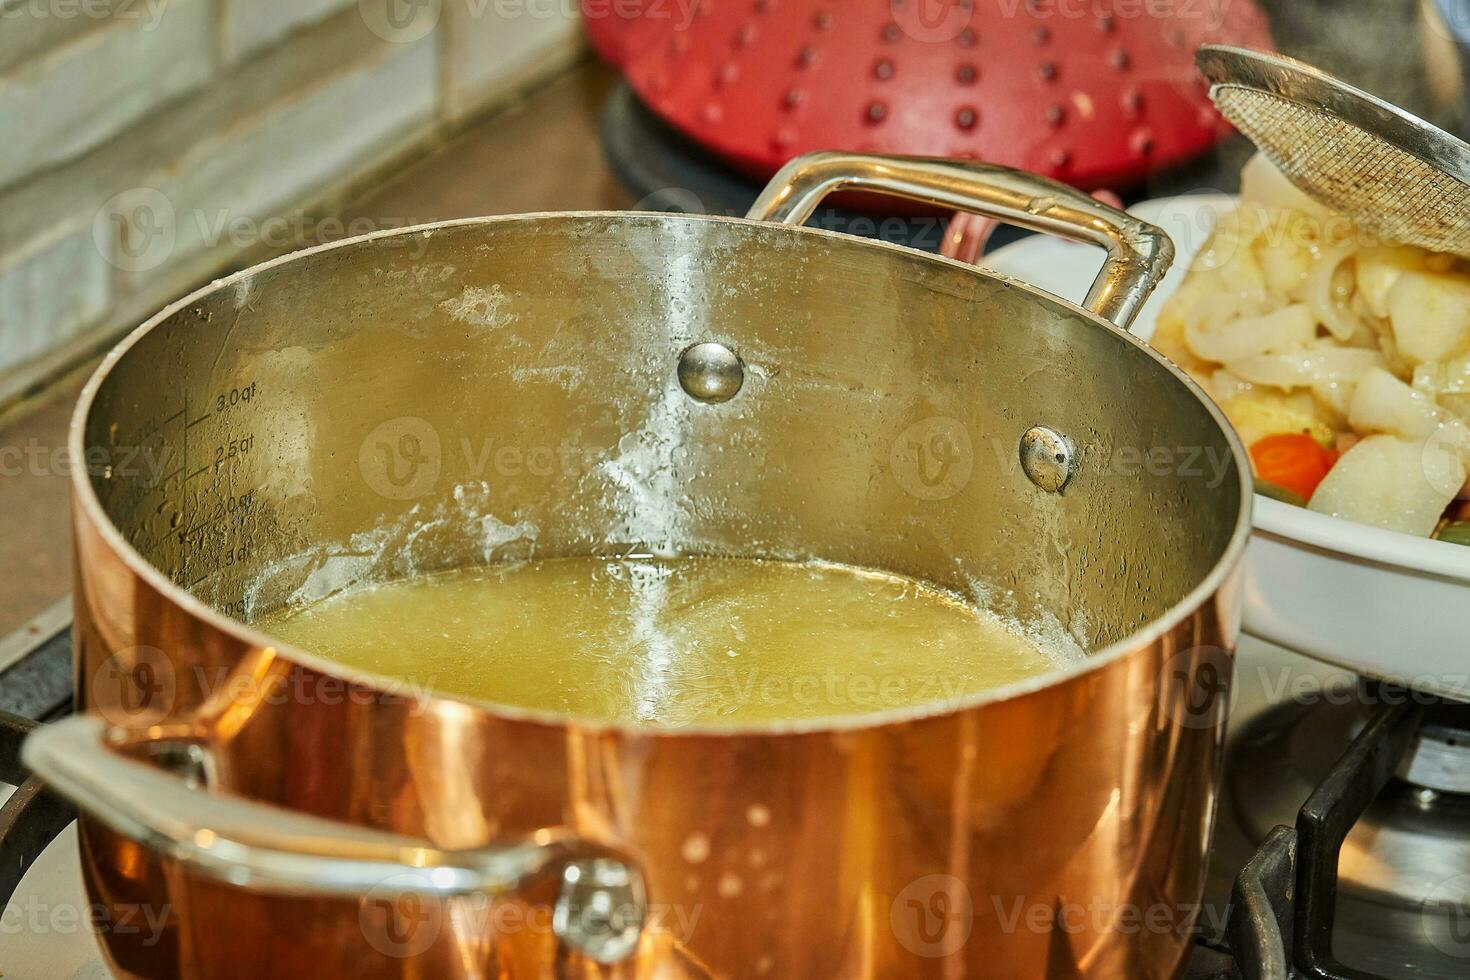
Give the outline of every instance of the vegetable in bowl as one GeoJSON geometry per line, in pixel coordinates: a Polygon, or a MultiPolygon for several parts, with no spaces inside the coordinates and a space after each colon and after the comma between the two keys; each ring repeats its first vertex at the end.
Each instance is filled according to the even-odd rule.
{"type": "Polygon", "coordinates": [[[1163,307],[1152,343],[1188,371],[1220,405],[1250,451],[1260,493],[1319,512],[1408,534],[1470,544],[1470,487],[1470,260],[1370,239],[1357,224],[1316,204],[1259,156],[1244,168],[1240,205],[1222,218],[1179,289],[1163,307]]]}

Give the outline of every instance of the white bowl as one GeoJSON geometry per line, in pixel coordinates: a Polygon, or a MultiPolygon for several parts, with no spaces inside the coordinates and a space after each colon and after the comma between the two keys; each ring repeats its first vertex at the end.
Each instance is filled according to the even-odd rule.
{"type": "MultiPolygon", "coordinates": [[[[1256,495],[1253,537],[1246,554],[1245,629],[1256,636],[1368,676],[1404,684],[1419,690],[1470,701],[1470,547],[1420,538],[1345,521],[1256,495]]],[[[1218,193],[1148,200],[1130,211],[1166,229],[1174,240],[1179,255],[1174,268],[1137,319],[1132,332],[1146,339],[1152,335],[1162,303],[1173,293],[1222,212],[1234,208],[1235,198],[1218,193]]],[[[1100,251],[1048,237],[1033,236],[983,257],[983,266],[1039,286],[1078,304],[1101,266],[1100,251]]]]}

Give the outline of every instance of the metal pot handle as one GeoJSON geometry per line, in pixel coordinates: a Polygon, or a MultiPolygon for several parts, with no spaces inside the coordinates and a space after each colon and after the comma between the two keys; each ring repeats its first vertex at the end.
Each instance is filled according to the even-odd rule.
{"type": "Polygon", "coordinates": [[[996,165],[967,161],[830,152],[819,152],[798,157],[781,169],[752,206],[747,217],[801,226],[827,195],[847,189],[911,199],[951,210],[969,211],[1040,232],[1103,246],[1109,256],[1085,299],[1085,307],[1126,330],[1169,269],[1175,250],[1166,232],[1057,181],[996,165]]]}
{"type": "Polygon", "coordinates": [[[112,728],[96,716],[78,715],[37,729],[22,746],[22,761],[57,792],[112,829],[216,881],[285,894],[393,898],[407,893],[443,897],[474,894],[505,895],[555,873],[561,882],[551,924],[558,939],[569,948],[605,965],[623,961],[636,952],[648,908],[642,876],[634,862],[609,848],[551,830],[485,849],[443,850],[426,841],[291,812],[282,808],[207,791],[212,759],[204,745],[187,730],[152,729],[144,733],[112,728]],[[124,753],[147,754],[151,763],[124,753]]]}

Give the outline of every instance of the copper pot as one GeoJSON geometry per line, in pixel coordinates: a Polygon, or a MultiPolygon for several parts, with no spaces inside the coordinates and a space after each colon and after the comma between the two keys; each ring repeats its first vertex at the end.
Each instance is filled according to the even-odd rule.
{"type": "Polygon", "coordinates": [[[110,355],[86,388],[73,423],[77,568],[77,716],[31,737],[27,763],[80,807],[83,869],[114,970],[136,977],[291,977],[1000,976],[1170,977],[1186,952],[1211,824],[1249,497],[1243,451],[1215,408],[1178,370],[1123,330],[1167,267],[1172,250],[1164,233],[1060,185],[998,167],[825,153],[788,166],[746,219],[576,212],[475,219],[369,236],[273,261],[203,289],[142,326],[110,355]],[[1072,632],[1092,654],[1069,670],[960,703],[784,727],[665,732],[622,728],[436,696],[278,644],[246,624],[253,612],[363,575],[426,571],[494,560],[635,550],[825,558],[898,571],[988,596],[1010,614],[1072,632]],[[889,193],[1096,242],[1109,250],[1087,311],[1021,283],[912,250],[799,227],[825,194],[843,188],[889,193]],[[143,911],[163,922],[159,930],[126,929],[143,911]]]}

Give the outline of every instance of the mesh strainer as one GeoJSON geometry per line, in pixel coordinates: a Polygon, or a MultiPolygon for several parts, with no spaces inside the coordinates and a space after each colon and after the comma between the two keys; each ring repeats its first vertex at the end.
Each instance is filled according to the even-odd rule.
{"type": "Polygon", "coordinates": [[[1327,207],[1352,218],[1379,238],[1470,257],[1470,145],[1421,119],[1306,64],[1285,57],[1225,46],[1204,46],[1197,55],[1198,65],[1211,84],[1210,95],[1223,114],[1243,133],[1298,187],[1327,207]]]}

